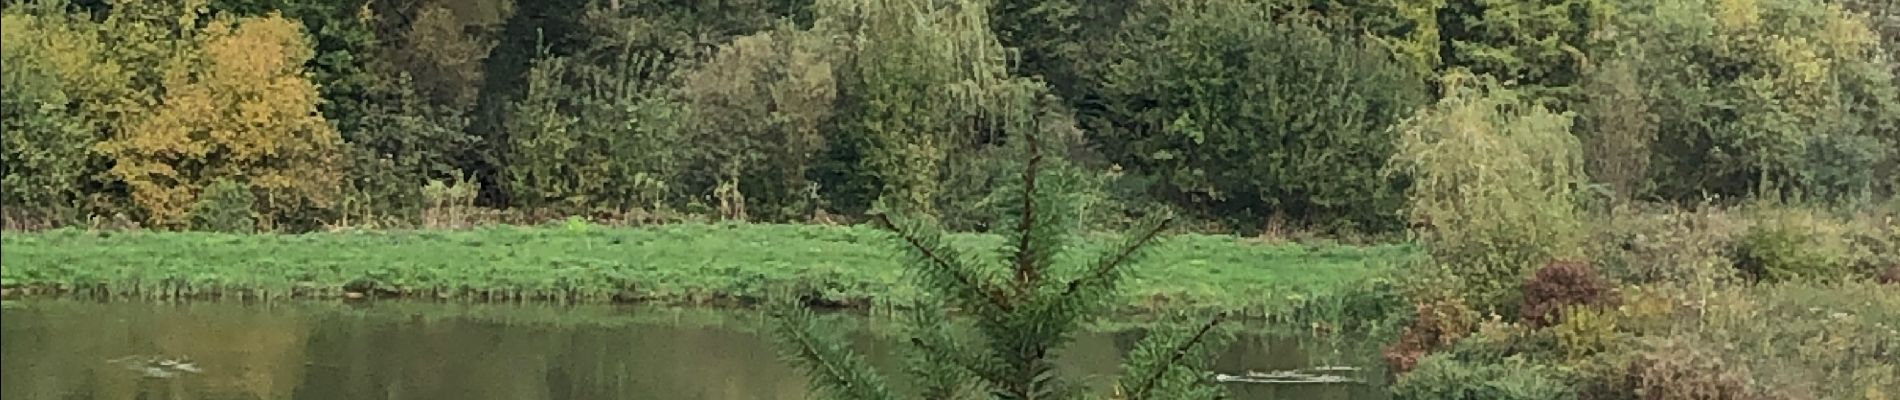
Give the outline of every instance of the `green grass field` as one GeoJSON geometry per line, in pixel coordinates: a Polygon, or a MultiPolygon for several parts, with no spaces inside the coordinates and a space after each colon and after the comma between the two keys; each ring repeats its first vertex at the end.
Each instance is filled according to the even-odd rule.
{"type": "MultiPolygon", "coordinates": [[[[634,228],[612,228],[589,225],[487,228],[468,231],[413,231],[318,233],[295,235],[237,235],[202,233],[53,231],[37,233],[10,232],[0,237],[0,280],[17,293],[72,293],[143,298],[332,298],[358,292],[371,295],[470,300],[644,301],[674,303],[751,302],[790,285],[816,291],[829,301],[873,308],[900,303],[917,294],[902,274],[901,255],[885,232],[868,228],[794,225],[682,224],[634,228]]],[[[1359,247],[1291,244],[1250,244],[1231,236],[1179,235],[1154,245],[1128,283],[1124,307],[1134,309],[1187,307],[1228,309],[1253,314],[1281,312],[1290,305],[1386,272],[1392,261],[1415,253],[1409,245],[1359,247]]],[[[1072,260],[1092,259],[1117,241],[1115,237],[1093,236],[1064,254],[1072,260]]],[[[950,239],[971,254],[987,254],[1002,238],[988,235],[956,235],[950,239]]]]}

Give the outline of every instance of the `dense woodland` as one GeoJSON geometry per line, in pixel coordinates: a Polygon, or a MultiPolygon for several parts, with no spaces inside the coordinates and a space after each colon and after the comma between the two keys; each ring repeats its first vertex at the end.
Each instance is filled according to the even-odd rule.
{"type": "Polygon", "coordinates": [[[1010,140],[1031,129],[1065,141],[1059,169],[1077,175],[1092,217],[1113,224],[1159,205],[1242,231],[1288,226],[1320,231],[1382,233],[1431,222],[1418,212],[1401,213],[1409,192],[1517,172],[1470,165],[1558,167],[1563,173],[1530,172],[1590,206],[1627,201],[1698,202],[1767,195],[1841,204],[1877,203],[1900,187],[1900,94],[1893,77],[1900,68],[1900,3],[1884,0],[734,0],[713,1],[307,0],[18,0],[7,3],[4,18],[4,206],[11,225],[63,225],[115,218],[149,227],[188,228],[227,210],[234,198],[267,230],[297,231],[342,224],[417,225],[431,208],[450,203],[563,215],[641,210],[773,222],[799,222],[893,206],[937,215],[953,229],[986,229],[996,203],[987,188],[1011,172],[1010,140]]]}
{"type": "MultiPolygon", "coordinates": [[[[1317,332],[1362,331],[1394,339],[1381,350],[1397,399],[1889,399],[1900,375],[1900,149],[1900,1],[1885,0],[210,0],[8,0],[0,26],[1,201],[7,229],[66,227],[287,232],[364,227],[368,235],[115,234],[110,228],[9,233],[0,292],[167,296],[280,291],[292,296],[614,299],[667,295],[761,298],[767,282],[805,284],[810,304],[830,293],[912,312],[922,327],[954,320],[982,339],[967,343],[944,329],[911,331],[926,398],[1037,398],[1066,394],[1049,361],[1082,323],[1133,297],[1162,306],[1276,304],[1267,319],[1317,332]],[[1324,241],[1399,233],[1404,258],[1355,271],[1318,264],[1264,267],[1273,251],[1326,253],[1324,241]],[[1181,229],[1247,233],[1313,232],[1277,247],[1206,235],[1161,252],[1161,279],[1119,281],[1138,270],[1138,250],[1181,229]],[[589,220],[635,222],[715,219],[783,223],[862,221],[884,228],[728,224],[590,234],[589,220]],[[566,226],[446,233],[375,228],[461,228],[478,219],[558,219],[566,226]],[[875,236],[894,240],[925,293],[891,283],[890,254],[861,249],[875,236]],[[622,240],[646,235],[675,250],[624,258],[622,240]],[[1124,246],[1105,247],[1083,238],[1118,227],[1133,232],[1124,246]],[[703,245],[741,254],[731,265],[702,260],[703,245]],[[1078,249],[1109,249],[1099,261],[1072,266],[1078,249]],[[613,256],[573,256],[599,239],[613,256]],[[1001,244],[1000,251],[960,250],[971,242],[1001,244]],[[971,312],[953,320],[942,305],[971,312]]],[[[1137,349],[1116,398],[1217,398],[1201,374],[1219,317],[1161,334],[1137,349]]],[[[842,398],[895,398],[878,377],[793,302],[783,302],[773,330],[818,390],[842,398]]]]}

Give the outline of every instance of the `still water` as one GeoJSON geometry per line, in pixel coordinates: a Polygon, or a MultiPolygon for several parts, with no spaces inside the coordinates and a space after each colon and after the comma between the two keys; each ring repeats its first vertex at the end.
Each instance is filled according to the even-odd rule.
{"type": "MultiPolygon", "coordinates": [[[[446,400],[619,399],[718,400],[809,398],[802,377],[781,362],[760,328],[761,315],[748,311],[601,306],[471,305],[397,302],[240,304],[234,303],[106,303],[70,300],[8,301],[0,316],[0,396],[7,400],[54,399],[132,400],[137,399],[442,399],[446,400]]],[[[1264,335],[1240,335],[1217,362],[1217,372],[1233,374],[1344,365],[1368,367],[1350,375],[1369,381],[1361,384],[1227,384],[1239,399],[1384,399],[1370,347],[1345,341],[1264,335]]],[[[1109,387],[1122,357],[1141,336],[1136,332],[1100,332],[1083,335],[1060,359],[1066,374],[1100,390],[1109,387]]],[[[889,376],[897,371],[895,327],[888,319],[840,315],[828,317],[889,376]]]]}

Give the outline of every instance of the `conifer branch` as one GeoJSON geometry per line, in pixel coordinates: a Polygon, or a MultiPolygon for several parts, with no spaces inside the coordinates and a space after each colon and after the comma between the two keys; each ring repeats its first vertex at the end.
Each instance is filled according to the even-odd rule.
{"type": "Polygon", "coordinates": [[[1035,286],[1041,275],[1032,254],[1031,240],[1035,225],[1036,211],[1034,206],[1037,189],[1037,177],[1043,157],[1035,137],[1026,137],[1025,141],[1029,155],[1023,175],[1024,187],[1022,194],[1022,212],[1017,229],[1019,238],[1015,256],[1015,271],[1019,291],[1026,291],[1035,286]]]}
{"type": "Polygon", "coordinates": [[[921,337],[912,337],[910,340],[912,345],[916,346],[922,353],[928,354],[945,355],[954,366],[972,375],[980,378],[986,382],[1001,382],[1003,377],[998,375],[992,371],[986,371],[978,367],[967,356],[964,349],[953,346],[949,348],[942,348],[932,345],[921,337]]]}
{"type": "Polygon", "coordinates": [[[1166,363],[1159,366],[1154,371],[1141,385],[1131,392],[1128,398],[1133,399],[1145,399],[1147,394],[1170,368],[1180,363],[1194,347],[1203,342],[1206,335],[1226,318],[1227,313],[1222,312],[1215,315],[1212,319],[1202,326],[1198,330],[1190,339],[1177,346],[1166,363]]]}
{"type": "Polygon", "coordinates": [[[905,230],[900,228],[884,213],[873,213],[872,216],[898,236],[908,245],[919,252],[933,264],[950,274],[958,284],[966,289],[982,293],[989,303],[1001,310],[1007,311],[1012,309],[1007,299],[1001,291],[986,284],[976,277],[957,267],[921,240],[905,230]]]}
{"type": "Polygon", "coordinates": [[[830,389],[843,398],[853,399],[878,400],[893,398],[879,382],[869,367],[847,350],[830,349],[823,345],[811,330],[812,315],[803,309],[790,305],[781,305],[779,310],[772,313],[777,325],[779,344],[789,353],[786,357],[813,373],[810,377],[819,387],[830,389]]]}
{"type": "Polygon", "coordinates": [[[1157,222],[1153,227],[1120,249],[1111,258],[1107,259],[1094,270],[1087,275],[1070,282],[1063,296],[1068,297],[1079,291],[1084,283],[1093,281],[1106,280],[1115,269],[1132,257],[1137,252],[1158,236],[1173,221],[1173,217],[1166,217],[1157,222]]]}

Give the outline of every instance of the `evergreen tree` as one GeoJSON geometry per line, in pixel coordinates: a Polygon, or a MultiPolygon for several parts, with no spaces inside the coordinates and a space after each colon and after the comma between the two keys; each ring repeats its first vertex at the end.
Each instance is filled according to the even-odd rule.
{"type": "MultiPolygon", "coordinates": [[[[1069,343],[1082,323],[1109,310],[1125,277],[1146,246],[1159,239],[1170,218],[1155,217],[1127,236],[1124,243],[1086,265],[1058,266],[1057,260],[1067,261],[1076,228],[1075,197],[1068,193],[1076,177],[1044,166],[1049,140],[1042,129],[1025,129],[1015,144],[1025,155],[1021,180],[1001,187],[998,193],[1014,200],[1004,207],[1002,221],[1013,221],[1005,246],[987,256],[968,254],[945,244],[942,229],[926,222],[876,213],[872,217],[891,231],[910,258],[910,273],[927,295],[910,308],[907,372],[914,376],[915,395],[931,399],[985,398],[1002,399],[1041,399],[1078,398],[1080,393],[1054,373],[1053,354],[1069,343]],[[952,308],[968,318],[950,318],[952,308]]],[[[1220,390],[1201,372],[1212,358],[1213,329],[1222,319],[1218,316],[1194,329],[1152,333],[1133,354],[1113,397],[1129,399],[1187,399],[1216,397],[1220,390]]],[[[785,301],[774,309],[774,334],[786,358],[807,372],[815,389],[836,399],[894,399],[897,395],[868,363],[839,341],[822,334],[810,311],[785,301]]],[[[1016,114],[1013,123],[1033,126],[1032,114],[1016,114]]]]}

